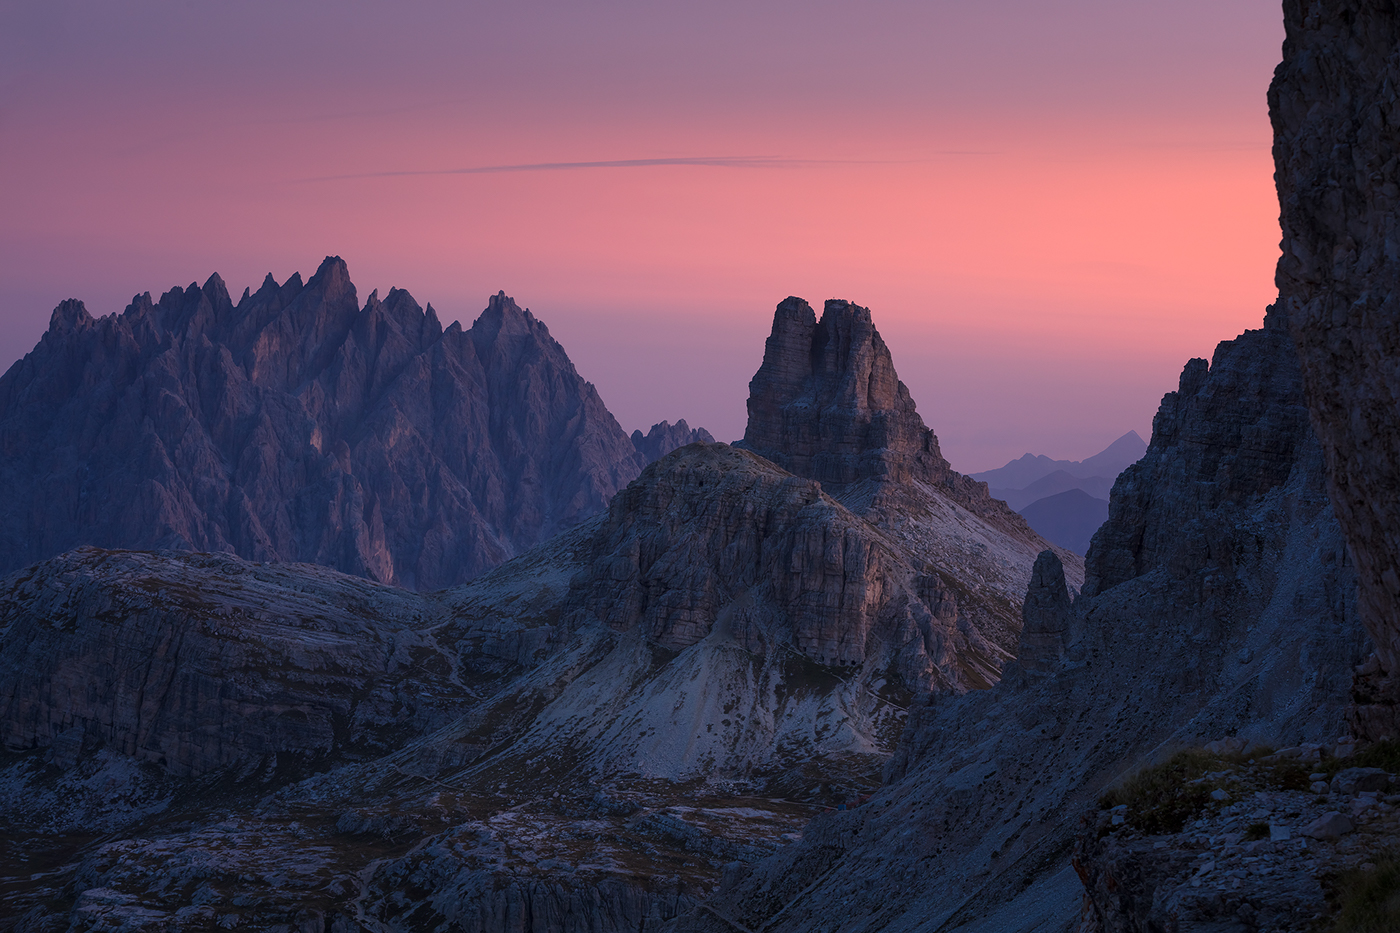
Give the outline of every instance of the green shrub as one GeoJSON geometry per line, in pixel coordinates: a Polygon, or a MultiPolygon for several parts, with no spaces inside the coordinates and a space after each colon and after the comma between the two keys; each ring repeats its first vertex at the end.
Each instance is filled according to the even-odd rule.
{"type": "Polygon", "coordinates": [[[1333,890],[1338,909],[1333,929],[1335,933],[1393,933],[1400,928],[1400,862],[1393,853],[1373,859],[1374,869],[1368,871],[1358,868],[1342,873],[1336,878],[1333,890]]]}
{"type": "Polygon", "coordinates": [[[1222,758],[1197,749],[1181,751],[1164,763],[1142,769],[1105,793],[1099,801],[1103,809],[1126,804],[1125,822],[1146,834],[1179,833],[1186,821],[1213,803],[1209,795],[1217,786],[1209,782],[1191,783],[1210,772],[1220,770],[1226,765],[1222,758]]]}
{"type": "Polygon", "coordinates": [[[1360,750],[1355,754],[1346,758],[1331,758],[1326,760],[1320,770],[1329,774],[1334,774],[1343,769],[1355,767],[1377,767],[1392,773],[1400,772],[1400,741],[1387,740],[1375,743],[1360,750]]]}
{"type": "Polygon", "coordinates": [[[1249,825],[1244,832],[1244,841],[1253,841],[1265,839],[1270,837],[1270,827],[1268,823],[1262,822],[1257,822],[1249,825]]]}

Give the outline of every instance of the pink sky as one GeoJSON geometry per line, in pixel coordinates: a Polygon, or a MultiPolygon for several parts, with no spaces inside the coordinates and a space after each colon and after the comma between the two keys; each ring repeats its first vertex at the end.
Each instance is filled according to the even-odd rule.
{"type": "Polygon", "coordinates": [[[81,297],[95,315],[119,311],[133,295],[222,274],[236,293],[271,271],[279,280],[341,254],[363,295],[398,285],[467,325],[499,288],[542,317],[627,430],[683,417],[729,441],[743,434],[745,396],[778,300],[843,297],[871,307],[900,373],[956,469],[981,471],[1028,451],[1079,459],[1132,428],[1147,436],[1153,411],[1186,360],[1259,323],[1270,300],[1278,237],[1265,93],[1283,34],[1277,3],[1260,0],[814,3],[238,3],[49,3],[0,1],[0,365],[30,349],[59,299],[81,297]],[[460,173],[459,169],[590,161],[627,165],[460,173]]]}

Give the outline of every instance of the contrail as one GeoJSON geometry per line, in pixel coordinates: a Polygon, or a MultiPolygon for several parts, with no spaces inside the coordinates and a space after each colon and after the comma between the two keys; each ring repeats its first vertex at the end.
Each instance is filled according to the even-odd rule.
{"type": "MultiPolygon", "coordinates": [[[[684,166],[735,168],[784,168],[823,165],[886,165],[917,164],[928,159],[895,160],[789,159],[785,158],[712,156],[565,162],[524,163],[429,170],[398,170],[312,177],[302,181],[325,181],[391,177],[463,175],[522,172],[564,171],[588,169],[684,166]]],[[[991,155],[995,153],[976,151],[944,151],[937,155],[991,155]]]]}

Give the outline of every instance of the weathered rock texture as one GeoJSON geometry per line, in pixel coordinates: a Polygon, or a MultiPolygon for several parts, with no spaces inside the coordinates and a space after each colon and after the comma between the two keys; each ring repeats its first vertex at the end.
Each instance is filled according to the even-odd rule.
{"type": "Polygon", "coordinates": [[[996,649],[959,616],[955,591],[959,582],[928,571],[922,560],[823,493],[819,483],[793,476],[749,452],[720,444],[680,451],[647,468],[642,477],[616,497],[599,532],[591,573],[575,587],[578,611],[616,627],[642,626],[649,640],[671,649],[683,649],[709,636],[722,618],[736,643],[756,654],[784,645],[820,664],[860,668],[869,661],[899,668],[908,690],[966,689],[987,684],[996,678],[996,649]]]}
{"type": "Polygon", "coordinates": [[[0,573],[81,545],[222,551],[257,560],[310,561],[384,582],[425,590],[462,582],[599,510],[645,463],[589,383],[582,379],[542,323],[499,293],[470,330],[441,326],[431,306],[425,311],[402,289],[359,303],[343,262],[331,257],[305,285],[297,275],[281,286],[270,278],[234,305],[218,275],[201,287],[173,288],[157,302],[139,295],[123,313],[94,320],[79,301],[60,304],[38,346],[0,379],[0,479],[8,493],[0,503],[0,573]]]}
{"type": "MultiPolygon", "coordinates": [[[[777,307],[763,362],[750,384],[749,421],[744,440],[738,446],[753,451],[794,474],[816,480],[829,495],[977,596],[967,600],[966,618],[1008,657],[1014,650],[1020,630],[1020,606],[1036,555],[1050,545],[1003,502],[991,497],[986,485],[953,471],[939,451],[938,440],[919,415],[910,394],[895,372],[891,353],[872,323],[871,311],[845,301],[828,300],[820,322],[807,302],[791,296],[777,307]]],[[[1082,582],[1082,559],[1068,550],[1056,548],[1073,586],[1082,582]]]]}
{"type": "Polygon", "coordinates": [[[107,748],[180,777],[263,765],[278,758],[315,761],[350,752],[381,751],[445,719],[438,701],[445,667],[431,638],[419,633],[426,606],[411,593],[377,586],[311,566],[279,567],[249,565],[225,555],[103,551],[86,547],[32,567],[7,581],[0,599],[0,740],[7,749],[49,748],[58,765],[71,765],[84,750],[107,748]],[[405,689],[401,682],[411,670],[415,684],[405,689]]]}
{"type": "Polygon", "coordinates": [[[1284,60],[1277,70],[1269,95],[1284,245],[1276,278],[1302,362],[1312,420],[1326,452],[1333,500],[1357,564],[1363,618],[1376,643],[1376,663],[1357,683],[1359,704],[1353,725],[1363,737],[1400,736],[1400,474],[1400,196],[1400,56],[1400,18],[1393,3],[1376,0],[1285,0],[1284,60]]]}
{"type": "Polygon", "coordinates": [[[647,463],[654,462],[677,448],[694,443],[715,443],[714,437],[704,428],[691,429],[684,418],[672,425],[666,420],[653,425],[644,436],[640,430],[635,430],[630,437],[634,446],[647,463]]]}
{"type": "Polygon", "coordinates": [[[967,507],[1008,519],[1015,527],[1025,527],[1003,504],[989,498],[986,486],[953,471],[941,454],[936,436],[923,422],[905,385],[898,379],[889,350],[873,324],[870,310],[843,300],[827,300],[820,321],[807,301],[791,296],[778,305],[762,364],[750,384],[749,419],[742,445],[792,472],[835,487],[871,479],[905,483],[917,480],[938,487],[967,507]]]}
{"type": "MultiPolygon", "coordinates": [[[[1285,933],[1333,928],[1328,920],[1336,911],[1328,896],[1342,872],[1360,874],[1363,863],[1382,864],[1400,836],[1400,825],[1390,792],[1400,788],[1391,775],[1380,769],[1367,769],[1371,784],[1364,793],[1344,779],[1345,769],[1329,784],[1324,780],[1305,790],[1309,773],[1324,768],[1334,773],[1345,761],[1322,757],[1315,746],[1303,746],[1244,761],[1217,758],[1195,786],[1203,799],[1180,828],[1143,823],[1160,799],[1132,799],[1117,809],[1086,813],[1073,857],[1087,891],[1084,920],[1077,933],[1145,933],[1168,930],[1212,930],[1224,933],[1285,933]]],[[[1374,930],[1393,930],[1398,904],[1379,907],[1390,914],[1373,925],[1374,930]]]]}
{"type": "Polygon", "coordinates": [[[1067,588],[1062,563],[1053,551],[1046,550],[1036,560],[1022,611],[1023,626],[1015,662],[1024,670],[1036,673],[1047,673],[1058,669],[1072,637],[1072,605],[1067,588]]]}
{"type": "Polygon", "coordinates": [[[1042,557],[1025,609],[1024,659],[994,688],[957,697],[942,695],[912,712],[881,792],[856,810],[817,818],[798,842],[725,883],[720,893],[673,924],[675,930],[855,931],[874,930],[1069,931],[1078,921],[1084,891],[1067,858],[1081,815],[1109,781],[1156,753],[1234,733],[1279,745],[1336,733],[1342,722],[1348,668],[1364,653],[1364,637],[1356,618],[1354,577],[1325,492],[1322,456],[1305,418],[1297,362],[1276,313],[1264,328],[1220,345],[1211,364],[1189,363],[1180,390],[1165,397],[1147,454],[1115,484],[1112,513],[1089,551],[1086,590],[1072,605],[1050,556],[1042,557]]]}

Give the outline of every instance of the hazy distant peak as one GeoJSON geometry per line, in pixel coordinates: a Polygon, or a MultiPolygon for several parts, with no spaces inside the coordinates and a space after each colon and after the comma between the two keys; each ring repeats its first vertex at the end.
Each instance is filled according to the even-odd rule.
{"type": "Polygon", "coordinates": [[[673,425],[666,420],[653,425],[645,435],[639,430],[634,430],[631,435],[632,444],[648,463],[654,462],[674,450],[693,443],[715,443],[713,436],[703,428],[691,429],[683,417],[673,425]]]}
{"type": "Polygon", "coordinates": [[[1007,490],[1023,489],[1058,470],[1081,479],[1101,477],[1111,480],[1128,466],[1140,459],[1147,449],[1147,443],[1134,431],[1129,431],[1114,441],[1102,451],[1081,461],[1055,460],[1043,455],[1027,453],[997,469],[971,474],[973,478],[987,483],[992,489],[1007,490]]]}

